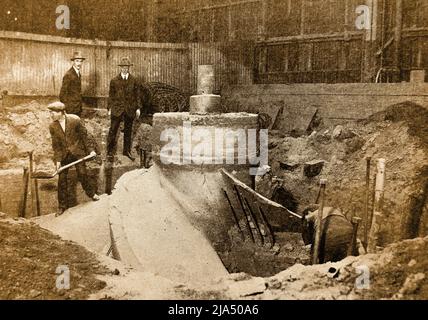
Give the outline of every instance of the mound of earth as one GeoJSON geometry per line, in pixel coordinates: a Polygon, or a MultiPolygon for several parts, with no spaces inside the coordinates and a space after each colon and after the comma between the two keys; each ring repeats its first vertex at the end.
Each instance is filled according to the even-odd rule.
{"type": "MultiPolygon", "coordinates": [[[[0,112],[0,139],[3,143],[0,146],[0,169],[9,169],[20,168],[24,166],[28,166],[28,151],[34,151],[34,159],[38,169],[52,169],[52,158],[53,154],[49,129],[49,125],[51,121],[48,109],[47,104],[36,101],[29,102],[7,108],[4,112],[0,112]]],[[[91,143],[95,148],[99,155],[105,153],[106,141],[110,125],[110,121],[106,110],[96,109],[84,109],[83,121],[88,132],[91,143]]],[[[150,122],[150,117],[144,116],[134,122],[134,146],[137,152],[139,148],[146,150],[151,150],[151,125],[145,122],[150,122]]],[[[129,164],[127,160],[122,157],[123,135],[119,132],[116,152],[119,156],[115,160],[115,165],[129,164]]],[[[170,104],[175,105],[173,99],[170,104]]]]}
{"type": "Polygon", "coordinates": [[[195,299],[207,299],[211,298],[222,299],[284,300],[378,300],[382,299],[397,300],[424,300],[428,299],[428,257],[426,253],[428,249],[428,237],[400,242],[389,246],[381,253],[346,258],[345,260],[335,263],[329,263],[321,265],[305,266],[298,264],[272,277],[266,278],[255,278],[244,273],[234,274],[218,280],[216,284],[203,289],[199,288],[181,288],[180,290],[188,296],[195,299]]]}
{"type": "Polygon", "coordinates": [[[91,295],[103,289],[107,284],[103,281],[98,279],[99,275],[104,275],[109,271],[99,263],[94,254],[84,248],[69,241],[65,241],[52,233],[22,219],[18,220],[0,219],[0,276],[0,299],[38,299],[42,300],[49,299],[86,299],[91,295]],[[68,266],[70,273],[70,290],[57,289],[56,284],[62,269],[56,273],[59,266],[68,266]]]}
{"type": "MultiPolygon", "coordinates": [[[[21,167],[28,164],[28,151],[34,151],[34,158],[38,166],[43,167],[48,167],[52,165],[52,156],[53,154],[49,129],[49,125],[51,122],[50,115],[46,104],[42,104],[36,101],[7,108],[4,113],[0,113],[0,139],[3,143],[0,146],[0,169],[7,169],[13,167],[21,167]]],[[[106,117],[98,116],[83,119],[93,145],[100,151],[100,146],[95,137],[102,137],[108,129],[109,124],[106,117]]]]}
{"type": "Polygon", "coordinates": [[[301,213],[305,207],[315,202],[319,189],[319,182],[321,178],[327,179],[327,192],[326,205],[340,208],[349,218],[354,215],[363,217],[365,202],[365,184],[366,158],[371,157],[371,178],[372,189],[376,166],[376,160],[380,158],[386,159],[386,177],[383,209],[384,219],[381,223],[380,245],[390,244],[399,240],[428,234],[428,213],[426,202],[428,191],[428,152],[427,136],[428,110],[411,102],[392,106],[366,120],[333,127],[321,127],[308,136],[294,137],[285,136],[278,131],[271,132],[269,139],[269,161],[272,168],[272,173],[277,179],[267,178],[262,181],[259,187],[260,191],[269,197],[274,197],[273,191],[280,185],[288,196],[284,204],[301,213]],[[313,176],[305,174],[305,163],[314,161],[324,161],[320,174],[313,176]]]}

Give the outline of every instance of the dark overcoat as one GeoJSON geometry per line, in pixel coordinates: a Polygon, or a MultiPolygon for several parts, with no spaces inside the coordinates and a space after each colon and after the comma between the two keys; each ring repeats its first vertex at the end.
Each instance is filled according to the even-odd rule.
{"type": "Polygon", "coordinates": [[[129,75],[127,80],[124,80],[120,74],[112,79],[110,83],[109,95],[108,104],[108,108],[111,112],[112,117],[119,117],[123,114],[125,114],[130,118],[135,118],[135,114],[137,109],[141,109],[142,105],[141,100],[141,90],[140,85],[137,79],[130,74],[129,75]]]}
{"type": "Polygon", "coordinates": [[[66,112],[70,114],[75,114],[79,115],[82,110],[82,104],[81,83],[81,79],[76,72],[73,67],[67,71],[63,78],[62,85],[59,96],[61,102],[65,104],[66,112]]]}
{"type": "Polygon", "coordinates": [[[58,121],[52,122],[49,127],[52,140],[52,145],[54,153],[54,161],[58,162],[62,161],[66,158],[67,154],[72,155],[77,159],[82,158],[88,155],[93,151],[95,151],[95,147],[88,135],[87,131],[80,118],[74,115],[66,115],[65,128],[65,133],[58,121]]]}

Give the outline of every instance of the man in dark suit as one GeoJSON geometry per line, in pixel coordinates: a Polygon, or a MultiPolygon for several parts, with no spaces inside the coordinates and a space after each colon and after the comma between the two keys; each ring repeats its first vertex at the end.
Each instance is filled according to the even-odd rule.
{"type": "Polygon", "coordinates": [[[62,86],[60,92],[59,97],[61,102],[65,104],[66,112],[69,114],[74,114],[80,117],[82,110],[81,80],[81,68],[82,64],[85,59],[80,52],[74,52],[72,59],[73,63],[72,67],[67,71],[63,78],[62,86]]]}
{"type": "MultiPolygon", "coordinates": [[[[89,142],[87,131],[80,118],[75,115],[69,115],[65,113],[65,105],[59,101],[48,105],[51,115],[52,122],[49,127],[54,155],[54,159],[57,169],[70,163],[80,159],[90,154],[95,156],[94,146],[89,142]]],[[[68,169],[63,171],[59,174],[58,187],[58,191],[59,213],[56,215],[61,215],[64,211],[70,207],[69,202],[69,196],[70,192],[67,181],[68,169]]],[[[88,176],[85,163],[76,164],[77,177],[88,197],[95,201],[99,200],[99,196],[96,193],[96,186],[90,180],[88,176]]]]}
{"type": "Polygon", "coordinates": [[[108,108],[111,119],[111,124],[108,136],[107,149],[107,154],[110,158],[114,156],[115,149],[117,141],[116,139],[118,130],[122,121],[124,122],[124,137],[123,154],[134,162],[135,158],[131,155],[132,147],[132,128],[135,117],[139,118],[141,113],[142,106],[141,101],[140,86],[136,78],[129,73],[130,66],[133,66],[128,58],[123,58],[118,66],[121,68],[121,73],[111,80],[108,103],[108,108]]]}

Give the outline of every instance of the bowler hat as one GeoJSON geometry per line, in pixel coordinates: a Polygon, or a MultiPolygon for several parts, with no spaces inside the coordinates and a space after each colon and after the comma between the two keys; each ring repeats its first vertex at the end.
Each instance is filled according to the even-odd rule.
{"type": "Polygon", "coordinates": [[[58,112],[65,111],[65,106],[62,102],[58,101],[54,102],[48,105],[48,109],[52,111],[58,112]]]}
{"type": "Polygon", "coordinates": [[[73,61],[77,59],[80,59],[85,60],[86,58],[85,59],[80,51],[75,51],[73,54],[73,55],[71,59],[73,61]]]}
{"type": "Polygon", "coordinates": [[[132,66],[133,64],[131,63],[129,58],[125,57],[124,59],[123,57],[118,65],[119,66],[132,66]]]}

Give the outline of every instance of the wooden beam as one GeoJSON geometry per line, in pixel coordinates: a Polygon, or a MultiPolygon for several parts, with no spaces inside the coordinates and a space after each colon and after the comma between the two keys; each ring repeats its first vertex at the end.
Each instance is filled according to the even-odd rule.
{"type": "Polygon", "coordinates": [[[394,65],[397,69],[396,81],[400,81],[401,79],[401,66],[402,68],[401,53],[402,34],[403,28],[403,0],[396,0],[396,13],[395,20],[394,43],[394,65]]]}
{"type": "Polygon", "coordinates": [[[214,5],[206,6],[199,8],[199,7],[191,9],[183,10],[182,13],[192,12],[196,11],[209,10],[223,8],[227,7],[243,5],[248,4],[250,4],[262,2],[265,0],[241,0],[243,1],[231,2],[224,4],[214,5]]]}
{"type": "Polygon", "coordinates": [[[259,35],[260,38],[262,39],[266,39],[267,35],[267,25],[268,13],[268,9],[267,0],[263,0],[261,6],[262,4],[261,12],[262,18],[262,22],[261,31],[259,35]]]}
{"type": "Polygon", "coordinates": [[[305,33],[304,30],[306,21],[305,20],[306,13],[305,10],[305,0],[301,0],[301,13],[300,30],[300,34],[302,37],[305,33]]]}
{"type": "Polygon", "coordinates": [[[364,33],[363,31],[355,31],[351,32],[340,32],[328,34],[313,34],[293,36],[279,37],[275,37],[267,39],[263,41],[258,41],[257,44],[264,44],[268,45],[271,44],[273,45],[291,43],[300,41],[303,42],[314,42],[331,41],[335,41],[340,40],[347,41],[355,39],[359,39],[363,37],[364,33]]]}
{"type": "MultiPolygon", "coordinates": [[[[228,39],[229,41],[233,41],[234,40],[234,36],[232,20],[232,6],[228,6],[228,39]]],[[[229,4],[230,2],[232,0],[229,0],[229,4]]]]}
{"type": "Polygon", "coordinates": [[[262,203],[267,205],[270,206],[281,209],[288,213],[291,216],[301,219],[302,217],[296,213],[293,212],[279,204],[261,195],[253,190],[248,186],[239,180],[229,173],[224,169],[221,169],[220,172],[225,176],[231,180],[236,185],[248,192],[255,197],[262,203]]]}
{"type": "Polygon", "coordinates": [[[127,48],[141,48],[154,49],[177,50],[188,50],[188,45],[181,43],[158,43],[136,42],[114,41],[91,40],[45,35],[33,34],[20,32],[8,31],[0,31],[0,39],[15,40],[21,40],[37,42],[54,43],[62,44],[67,45],[78,45],[102,47],[127,48]]]}

